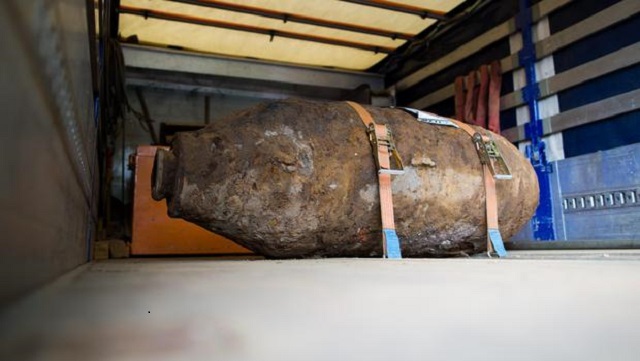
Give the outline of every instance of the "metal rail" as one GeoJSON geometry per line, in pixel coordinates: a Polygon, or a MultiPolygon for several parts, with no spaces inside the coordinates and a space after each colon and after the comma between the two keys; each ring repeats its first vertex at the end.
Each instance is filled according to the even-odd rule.
{"type": "Polygon", "coordinates": [[[287,13],[264,8],[236,4],[213,0],[170,0],[170,1],[204,7],[212,8],[241,13],[256,15],[268,18],[280,20],[284,22],[300,23],[322,27],[380,36],[394,39],[413,40],[414,36],[413,34],[404,33],[359,25],[333,21],[299,14],[287,13]]]}
{"type": "Polygon", "coordinates": [[[333,38],[298,33],[240,24],[196,17],[181,14],[136,7],[124,6],[120,6],[118,10],[119,14],[128,14],[141,16],[145,18],[151,18],[213,27],[246,32],[267,35],[272,40],[276,37],[280,37],[339,46],[386,54],[391,53],[396,48],[368,44],[333,38]]]}
{"type": "Polygon", "coordinates": [[[426,18],[430,18],[438,20],[442,20],[446,19],[446,12],[423,8],[394,2],[385,0],[342,0],[342,1],[355,4],[372,7],[393,11],[398,12],[417,15],[424,19],[426,18]]]}
{"type": "Polygon", "coordinates": [[[164,88],[207,93],[234,95],[267,99],[279,99],[289,96],[330,99],[344,99],[350,97],[353,91],[363,85],[367,85],[374,92],[384,90],[384,80],[382,75],[362,72],[340,70],[263,61],[172,50],[162,48],[125,44],[121,44],[126,67],[127,85],[164,88]]]}
{"type": "Polygon", "coordinates": [[[508,250],[593,250],[616,249],[640,249],[640,240],[589,240],[567,241],[561,241],[542,242],[536,241],[517,241],[504,243],[508,250]]]}
{"type": "Polygon", "coordinates": [[[173,73],[187,73],[208,76],[223,76],[231,79],[250,80],[256,80],[291,84],[293,86],[307,86],[346,89],[352,90],[364,84],[369,85],[373,91],[382,91],[384,83],[383,76],[378,74],[354,71],[332,69],[283,63],[278,63],[258,60],[180,51],[168,49],[128,44],[122,44],[123,55],[127,68],[147,69],[173,73]]]}

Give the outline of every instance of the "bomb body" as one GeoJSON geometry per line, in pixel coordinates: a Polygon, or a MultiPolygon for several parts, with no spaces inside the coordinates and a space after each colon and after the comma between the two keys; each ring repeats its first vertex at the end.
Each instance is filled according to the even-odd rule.
{"type": "MultiPolygon", "coordinates": [[[[259,105],[195,132],[181,133],[174,139],[171,151],[158,151],[153,178],[153,196],[157,200],[166,198],[170,216],[182,218],[225,236],[258,253],[270,257],[352,257],[378,256],[382,254],[381,227],[377,172],[366,128],[354,110],[344,102],[318,102],[291,99],[259,105]]],[[[405,163],[405,173],[392,178],[395,221],[403,255],[408,257],[448,256],[486,251],[485,194],[482,167],[471,138],[461,129],[418,122],[413,116],[400,109],[367,107],[377,124],[385,124],[392,130],[396,146],[405,163]]],[[[533,168],[511,143],[499,135],[492,135],[513,175],[511,180],[497,181],[500,227],[504,239],[511,237],[530,219],[538,203],[538,182],[533,168]]],[[[484,135],[490,132],[478,128],[484,135]]]]}

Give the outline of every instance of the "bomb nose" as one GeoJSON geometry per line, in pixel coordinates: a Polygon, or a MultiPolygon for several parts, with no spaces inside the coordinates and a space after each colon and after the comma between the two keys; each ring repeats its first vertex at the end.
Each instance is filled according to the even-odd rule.
{"type": "Polygon", "coordinates": [[[152,191],[152,198],[157,201],[159,201],[165,198],[171,198],[172,196],[173,186],[175,178],[176,164],[176,158],[171,152],[163,149],[158,149],[156,153],[151,177],[152,191]]]}

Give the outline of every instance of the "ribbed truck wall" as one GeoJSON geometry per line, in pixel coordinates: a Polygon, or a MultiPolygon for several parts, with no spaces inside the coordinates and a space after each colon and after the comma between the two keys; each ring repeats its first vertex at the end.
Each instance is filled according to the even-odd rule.
{"type": "Polygon", "coordinates": [[[91,211],[95,203],[97,171],[91,70],[85,1],[23,1],[13,0],[0,3],[0,37],[3,49],[0,53],[0,66],[2,73],[0,80],[0,112],[2,116],[0,136],[0,225],[2,250],[0,254],[0,304],[5,303],[87,261],[89,244],[93,235],[95,214],[91,211]]]}

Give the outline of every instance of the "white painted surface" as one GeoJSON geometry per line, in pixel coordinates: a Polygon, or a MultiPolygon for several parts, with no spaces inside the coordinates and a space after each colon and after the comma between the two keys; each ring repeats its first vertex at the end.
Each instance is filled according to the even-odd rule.
{"type": "MultiPolygon", "coordinates": [[[[565,159],[562,132],[543,137],[546,147],[546,154],[548,161],[553,161],[565,159]]],[[[559,113],[558,95],[553,95],[539,101],[538,105],[541,119],[555,115],[559,113]]],[[[536,63],[536,80],[540,81],[555,75],[555,68],[553,56],[549,56],[542,59],[536,63]]],[[[548,17],[545,17],[535,25],[535,32],[538,41],[550,37],[550,29],[548,17]]]]}
{"type": "Polygon", "coordinates": [[[638,252],[624,257],[603,251],[597,256],[581,254],[578,260],[523,260],[467,259],[386,261],[378,259],[340,259],[285,261],[139,260],[111,261],[91,264],[67,275],[51,286],[25,299],[0,315],[0,360],[34,360],[278,360],[519,360],[636,360],[640,350],[640,292],[640,264],[638,252]]]}
{"type": "MultiPolygon", "coordinates": [[[[557,133],[542,138],[546,145],[546,154],[548,161],[553,161],[560,160],[565,158],[562,133],[557,133]]],[[[539,100],[538,107],[541,119],[553,116],[559,113],[558,95],[556,95],[539,100]]],[[[555,69],[553,56],[548,56],[535,63],[537,81],[549,78],[555,75],[555,69]]],[[[534,41],[537,42],[550,36],[550,30],[548,17],[544,17],[534,25],[533,33],[534,41]]],[[[522,125],[529,122],[530,118],[528,106],[524,105],[516,108],[516,121],[517,125],[522,125]]],[[[514,90],[522,89],[526,84],[526,79],[524,69],[518,69],[513,72],[513,80],[514,90]]],[[[510,36],[509,43],[512,54],[518,52],[522,47],[522,37],[519,32],[510,36]]],[[[526,147],[530,142],[526,141],[518,144],[519,149],[524,155],[526,147]]]]}
{"type": "Polygon", "coordinates": [[[554,161],[561,160],[565,158],[562,132],[558,132],[560,133],[555,133],[548,136],[542,138],[545,143],[546,147],[546,154],[548,162],[554,161]]]}

